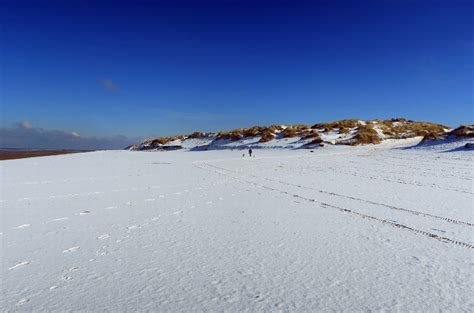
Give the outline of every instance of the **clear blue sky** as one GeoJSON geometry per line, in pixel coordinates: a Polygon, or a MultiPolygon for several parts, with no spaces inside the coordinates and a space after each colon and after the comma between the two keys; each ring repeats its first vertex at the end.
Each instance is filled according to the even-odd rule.
{"type": "Polygon", "coordinates": [[[0,3],[2,94],[2,128],[25,120],[35,127],[73,131],[90,136],[108,136],[118,134],[129,136],[169,135],[201,130],[216,130],[275,123],[309,123],[354,117],[365,119],[402,116],[412,119],[433,121],[455,126],[461,123],[473,123],[473,1],[396,0],[374,1],[89,1],[7,1],[0,3]]]}

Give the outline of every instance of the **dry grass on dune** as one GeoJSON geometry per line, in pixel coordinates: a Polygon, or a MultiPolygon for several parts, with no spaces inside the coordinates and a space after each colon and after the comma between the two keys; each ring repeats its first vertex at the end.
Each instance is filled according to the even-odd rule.
{"type": "Polygon", "coordinates": [[[161,137],[151,140],[150,146],[157,146],[165,144],[173,140],[172,137],[161,137]]]}
{"type": "Polygon", "coordinates": [[[248,128],[243,128],[220,132],[216,135],[218,139],[229,139],[235,141],[243,138],[252,137],[258,136],[267,133],[265,138],[269,138],[268,132],[274,134],[279,132],[283,130],[283,127],[279,125],[272,125],[270,126],[255,126],[248,128]]]}
{"type": "MultiPolygon", "coordinates": [[[[242,139],[260,136],[259,142],[267,142],[275,139],[277,134],[281,134],[283,138],[291,138],[300,137],[304,139],[312,139],[311,143],[316,144],[322,142],[319,132],[337,131],[341,135],[348,134],[355,129],[356,133],[354,137],[350,139],[343,139],[342,135],[339,143],[352,145],[363,144],[376,144],[382,142],[378,130],[379,128],[387,139],[396,139],[411,138],[417,136],[424,136],[425,139],[437,139],[447,134],[445,130],[450,129],[443,125],[426,122],[417,122],[400,118],[391,118],[393,119],[367,121],[365,125],[357,119],[347,119],[325,123],[319,123],[312,126],[301,124],[290,125],[285,127],[281,125],[259,126],[255,126],[248,128],[240,128],[227,131],[222,131],[215,134],[216,139],[221,139],[235,141],[242,139]]],[[[143,144],[153,147],[161,146],[176,140],[184,140],[188,138],[206,138],[213,134],[209,134],[201,132],[195,132],[186,136],[162,137],[147,141],[143,144]]],[[[474,137],[474,125],[464,125],[451,132],[457,136],[470,137],[474,137]]]]}
{"type": "Polygon", "coordinates": [[[306,132],[305,131],[303,138],[303,139],[316,138],[320,137],[316,130],[311,130],[306,132]]]}
{"type": "Polygon", "coordinates": [[[200,132],[195,132],[187,136],[187,138],[194,139],[206,138],[208,135],[206,133],[200,132]]]}
{"type": "Polygon", "coordinates": [[[341,128],[346,129],[354,128],[358,126],[359,124],[359,120],[355,119],[343,119],[345,120],[336,121],[325,123],[317,123],[310,127],[313,129],[324,129],[325,132],[330,131],[336,128],[341,129],[341,128]]]}
{"type": "Polygon", "coordinates": [[[234,129],[236,130],[219,132],[216,137],[219,139],[235,141],[239,140],[243,138],[242,129],[234,129]]]}
{"type": "Polygon", "coordinates": [[[270,127],[265,127],[265,131],[266,130],[270,131],[274,133],[282,131],[284,128],[280,125],[273,124],[273,125],[268,126],[270,127]]]}
{"type": "Polygon", "coordinates": [[[381,120],[374,120],[369,123],[373,125],[377,125],[382,131],[386,138],[395,139],[401,139],[410,138],[418,136],[423,136],[427,138],[437,138],[445,134],[445,130],[449,129],[449,127],[439,124],[427,122],[417,122],[400,118],[393,118],[395,119],[381,120]]]}
{"type": "Polygon", "coordinates": [[[261,137],[262,138],[258,141],[262,143],[270,141],[274,139],[275,138],[275,134],[268,130],[267,130],[262,133],[261,137]]]}
{"type": "Polygon", "coordinates": [[[342,134],[346,134],[350,132],[350,129],[345,127],[341,127],[340,129],[339,127],[339,133],[342,134]]]}
{"type": "Polygon", "coordinates": [[[308,144],[312,145],[317,144],[321,144],[323,142],[322,138],[318,135],[315,137],[313,137],[313,140],[308,144]]]}
{"type": "Polygon", "coordinates": [[[290,127],[289,127],[284,130],[283,130],[282,134],[284,138],[290,138],[297,137],[302,132],[294,128],[290,127]]]}
{"type": "Polygon", "coordinates": [[[268,128],[266,127],[258,126],[254,126],[250,128],[243,129],[242,133],[243,137],[253,137],[258,135],[265,131],[268,128]]]}
{"type": "Polygon", "coordinates": [[[470,138],[474,137],[474,125],[462,125],[454,130],[450,133],[458,137],[470,137],[470,138]]]}
{"type": "Polygon", "coordinates": [[[370,125],[360,125],[357,132],[353,139],[348,142],[350,145],[367,144],[377,144],[381,142],[381,141],[380,137],[375,129],[370,125]]]}
{"type": "Polygon", "coordinates": [[[144,142],[144,145],[147,145],[152,147],[156,147],[167,144],[167,143],[178,140],[183,140],[187,137],[180,135],[176,136],[170,137],[160,137],[150,140],[144,142]]]}

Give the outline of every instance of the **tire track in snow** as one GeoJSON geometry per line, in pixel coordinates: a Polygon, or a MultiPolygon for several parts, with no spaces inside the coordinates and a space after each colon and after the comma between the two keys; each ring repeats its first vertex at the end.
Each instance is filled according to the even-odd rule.
{"type": "Polygon", "coordinates": [[[323,207],[335,209],[341,212],[352,214],[363,218],[380,222],[380,223],[389,225],[397,228],[406,230],[414,233],[423,235],[444,242],[472,249],[474,249],[474,245],[435,234],[408,226],[403,224],[377,217],[362,213],[349,209],[345,208],[302,196],[283,190],[271,187],[252,181],[243,179],[222,171],[227,170],[204,162],[198,162],[200,163],[206,166],[199,166],[197,162],[193,162],[193,165],[198,168],[209,171],[210,170],[222,175],[247,183],[264,188],[268,190],[274,191],[295,197],[306,201],[320,204],[323,207]]]}
{"type": "MultiPolygon", "coordinates": [[[[329,195],[348,199],[370,204],[382,206],[386,207],[390,209],[404,212],[419,216],[429,217],[445,221],[453,224],[470,226],[471,228],[474,224],[467,222],[446,217],[436,215],[420,211],[408,209],[387,204],[364,199],[340,194],[310,187],[302,185],[290,183],[279,180],[272,179],[265,177],[260,176],[253,174],[249,174],[245,176],[255,177],[256,178],[278,183],[303,189],[306,189],[329,195]]],[[[203,163],[209,166],[222,170],[242,175],[242,173],[231,170],[213,165],[207,163],[203,163]]]]}

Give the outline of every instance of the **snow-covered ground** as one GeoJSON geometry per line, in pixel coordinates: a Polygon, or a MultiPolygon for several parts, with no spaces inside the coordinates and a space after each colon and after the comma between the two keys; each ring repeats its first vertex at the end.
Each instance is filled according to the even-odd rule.
{"type": "Polygon", "coordinates": [[[313,150],[259,149],[255,158],[243,157],[240,150],[151,152],[109,151],[5,161],[1,162],[1,288],[0,307],[2,311],[84,310],[103,311],[314,311],[353,310],[434,311],[474,311],[474,267],[473,204],[474,153],[451,146],[408,148],[415,140],[407,140],[360,147],[328,146],[313,150]]]}

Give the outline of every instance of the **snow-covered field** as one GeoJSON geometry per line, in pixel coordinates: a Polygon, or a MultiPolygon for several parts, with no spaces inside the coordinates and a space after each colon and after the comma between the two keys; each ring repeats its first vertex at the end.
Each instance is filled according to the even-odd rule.
{"type": "Polygon", "coordinates": [[[361,147],[329,146],[313,150],[265,149],[256,151],[256,158],[243,157],[239,150],[151,152],[109,151],[5,161],[1,162],[1,288],[0,307],[2,311],[84,310],[103,311],[314,311],[353,310],[434,311],[474,311],[474,267],[473,204],[474,152],[441,145],[416,149],[399,147],[413,145],[414,139],[361,147]]]}

